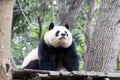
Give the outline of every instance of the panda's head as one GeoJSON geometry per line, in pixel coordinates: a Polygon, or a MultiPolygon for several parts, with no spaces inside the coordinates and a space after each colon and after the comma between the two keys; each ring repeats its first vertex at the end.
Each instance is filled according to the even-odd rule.
{"type": "Polygon", "coordinates": [[[44,36],[45,43],[49,46],[52,46],[56,48],[58,47],[67,48],[72,44],[72,35],[70,31],[69,30],[69,25],[67,24],[64,26],[54,26],[54,25],[52,22],[49,26],[49,30],[44,36]]]}

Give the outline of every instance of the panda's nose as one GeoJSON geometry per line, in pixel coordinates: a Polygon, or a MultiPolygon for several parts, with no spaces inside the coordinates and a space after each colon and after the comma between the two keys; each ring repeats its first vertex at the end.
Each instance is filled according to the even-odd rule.
{"type": "Polygon", "coordinates": [[[63,33],[60,35],[64,36],[67,34],[63,33]]]}

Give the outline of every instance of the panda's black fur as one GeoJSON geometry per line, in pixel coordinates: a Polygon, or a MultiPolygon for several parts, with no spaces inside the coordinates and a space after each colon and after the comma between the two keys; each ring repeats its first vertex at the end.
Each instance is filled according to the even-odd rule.
{"type": "MultiPolygon", "coordinates": [[[[79,63],[78,56],[76,52],[75,45],[73,39],[70,45],[66,47],[65,45],[65,47],[61,46],[57,46],[57,47],[50,44],[52,43],[48,43],[44,40],[49,38],[45,38],[45,36],[44,35],[40,41],[38,48],[38,59],[35,60],[29,64],[25,67],[24,68],[32,69],[47,70],[52,70],[57,71],[63,69],[61,68],[65,68],[68,71],[78,71],[79,69],[79,63]]],[[[49,31],[48,32],[54,28],[54,24],[52,22],[49,27],[49,31]]],[[[63,35],[69,36],[69,33],[68,35],[65,31],[65,33],[61,33],[61,35],[65,36],[63,35]]],[[[67,29],[70,27],[67,25],[65,25],[66,29],[67,29]]],[[[57,32],[55,35],[56,36],[58,36],[57,32]]],[[[49,36],[50,37],[53,35],[49,36]]]]}
{"type": "Polygon", "coordinates": [[[38,59],[32,61],[25,67],[23,68],[30,69],[34,69],[38,70],[39,69],[38,66],[39,66],[38,63],[38,59]]]}
{"type": "Polygon", "coordinates": [[[75,48],[74,41],[72,44],[69,48],[63,48],[61,47],[55,48],[51,46],[49,48],[45,43],[43,39],[42,42],[43,40],[42,44],[40,43],[39,49],[39,53],[42,53],[38,55],[40,56],[39,64],[40,63],[39,69],[44,70],[60,70],[58,69],[62,66],[61,65],[67,69],[69,71],[79,70],[78,57],[76,53],[75,48]],[[40,47],[41,46],[43,47],[40,47]]]}

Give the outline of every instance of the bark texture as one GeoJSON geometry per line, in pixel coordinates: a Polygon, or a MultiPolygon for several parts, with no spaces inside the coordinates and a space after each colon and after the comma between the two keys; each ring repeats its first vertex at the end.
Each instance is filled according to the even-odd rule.
{"type": "Polygon", "coordinates": [[[69,0],[69,5],[68,9],[65,3],[65,0],[58,0],[59,12],[60,23],[61,22],[60,24],[64,26],[66,24],[68,24],[70,26],[70,30],[72,30],[74,26],[76,20],[78,16],[78,14],[80,10],[80,6],[82,2],[82,0],[69,0]]]}
{"type": "Polygon", "coordinates": [[[11,28],[12,18],[13,6],[14,0],[0,0],[0,80],[11,80],[12,78],[12,67],[10,61],[11,58],[9,57],[11,56],[10,53],[10,42],[11,36],[10,38],[11,34],[11,28]]]}
{"type": "Polygon", "coordinates": [[[50,0],[51,8],[51,22],[55,21],[54,20],[54,7],[53,0],[50,0]]]}
{"type": "Polygon", "coordinates": [[[120,31],[120,24],[118,23],[120,19],[120,0],[102,0],[100,8],[99,15],[97,19],[96,25],[94,33],[93,38],[91,45],[90,55],[88,57],[88,61],[89,62],[85,63],[86,68],[84,69],[88,71],[92,71],[109,72],[113,72],[115,70],[116,62],[116,58],[118,51],[118,46],[120,31]]]}
{"type": "MultiPolygon", "coordinates": [[[[87,16],[85,28],[85,46],[84,59],[84,63],[87,63],[89,54],[90,53],[91,43],[91,36],[92,28],[91,30],[92,26],[92,22],[94,11],[95,4],[95,0],[89,0],[89,10],[87,14],[87,16]]],[[[84,68],[86,67],[85,65],[84,68]]]]}

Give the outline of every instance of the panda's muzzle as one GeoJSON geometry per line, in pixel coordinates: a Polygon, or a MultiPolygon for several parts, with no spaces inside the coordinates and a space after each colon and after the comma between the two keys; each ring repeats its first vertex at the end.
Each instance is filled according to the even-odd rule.
{"type": "Polygon", "coordinates": [[[61,40],[66,40],[66,36],[68,36],[66,34],[62,33],[60,38],[58,39],[61,40]]]}
{"type": "Polygon", "coordinates": [[[62,33],[61,36],[65,36],[67,34],[62,33]]]}
{"type": "Polygon", "coordinates": [[[66,40],[66,37],[62,37],[60,38],[58,39],[60,40],[66,40]]]}
{"type": "Polygon", "coordinates": [[[61,37],[61,38],[58,39],[60,40],[66,40],[66,38],[65,37],[61,37]]]}

